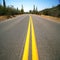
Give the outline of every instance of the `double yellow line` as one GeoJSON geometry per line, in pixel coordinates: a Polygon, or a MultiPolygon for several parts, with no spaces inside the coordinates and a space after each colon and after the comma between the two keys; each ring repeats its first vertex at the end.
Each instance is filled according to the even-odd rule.
{"type": "Polygon", "coordinates": [[[30,29],[32,33],[31,32],[32,40],[32,60],[39,60],[38,56],[38,52],[37,48],[35,35],[33,23],[31,15],[29,19],[28,29],[27,33],[26,40],[23,53],[22,60],[28,60],[29,52],[29,47],[30,35],[30,29]],[[30,28],[31,26],[31,30],[30,28]]]}

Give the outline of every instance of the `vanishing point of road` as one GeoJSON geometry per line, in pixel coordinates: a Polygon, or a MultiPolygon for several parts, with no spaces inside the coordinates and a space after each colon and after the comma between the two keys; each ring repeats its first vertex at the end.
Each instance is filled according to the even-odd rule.
{"type": "Polygon", "coordinates": [[[18,16],[1,22],[0,23],[0,60],[60,60],[60,23],[51,21],[40,17],[41,16],[29,14],[25,14],[18,16]]]}

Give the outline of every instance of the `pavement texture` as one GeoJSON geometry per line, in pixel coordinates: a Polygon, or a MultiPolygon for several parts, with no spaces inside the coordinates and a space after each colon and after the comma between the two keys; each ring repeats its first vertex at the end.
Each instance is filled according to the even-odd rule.
{"type": "MultiPolygon", "coordinates": [[[[55,22],[51,21],[45,19],[40,17],[40,16],[29,14],[31,15],[26,14],[23,15],[19,16],[18,16],[11,19],[10,19],[0,22],[0,60],[22,60],[22,56],[24,49],[24,48],[26,37],[28,27],[29,19],[30,15],[32,18],[32,19],[34,27],[36,41],[38,52],[38,54],[39,60],[60,60],[60,23],[55,22]]],[[[32,60],[32,56],[31,51],[32,53],[32,46],[31,48],[32,40],[31,42],[32,38],[33,37],[30,37],[29,52],[29,60],[32,60]]],[[[31,30],[30,33],[31,35],[31,30]]]]}

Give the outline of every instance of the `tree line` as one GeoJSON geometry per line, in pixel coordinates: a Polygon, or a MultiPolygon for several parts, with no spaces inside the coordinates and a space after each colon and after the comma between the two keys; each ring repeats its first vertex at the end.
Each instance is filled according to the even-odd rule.
{"type": "Polygon", "coordinates": [[[29,13],[42,15],[47,15],[56,17],[60,17],[60,4],[57,5],[57,6],[50,8],[45,9],[41,11],[38,11],[36,6],[35,8],[35,4],[32,11],[31,9],[29,12],[29,13]]]}
{"type": "Polygon", "coordinates": [[[29,13],[32,14],[39,14],[39,12],[37,8],[37,6],[36,8],[34,4],[33,6],[33,10],[30,10],[29,13]]]}
{"type": "Polygon", "coordinates": [[[3,5],[0,4],[0,15],[8,15],[8,16],[12,15],[23,14],[24,13],[23,4],[21,10],[17,9],[19,8],[14,8],[14,6],[8,6],[7,8],[5,0],[3,0],[3,5]]]}
{"type": "Polygon", "coordinates": [[[6,7],[6,3],[5,0],[3,0],[3,5],[0,4],[0,15],[8,15],[8,16],[12,15],[23,14],[27,13],[30,14],[34,14],[43,15],[47,15],[51,16],[60,17],[60,4],[57,5],[57,6],[50,8],[45,9],[41,11],[38,11],[38,9],[34,4],[33,6],[33,10],[31,10],[28,12],[24,12],[24,8],[22,4],[21,9],[20,11],[18,8],[14,8],[14,6],[12,6],[8,7],[10,6],[6,7]]]}
{"type": "Polygon", "coordinates": [[[60,4],[56,6],[51,8],[45,9],[41,11],[39,11],[40,14],[49,15],[49,16],[60,17],[60,4]]]}

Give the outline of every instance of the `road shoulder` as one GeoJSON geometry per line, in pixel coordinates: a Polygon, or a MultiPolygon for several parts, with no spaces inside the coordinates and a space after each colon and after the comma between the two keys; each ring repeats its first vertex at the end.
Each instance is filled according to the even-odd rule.
{"type": "Polygon", "coordinates": [[[51,21],[60,23],[60,18],[49,16],[43,15],[41,15],[39,16],[43,18],[51,21]]]}

